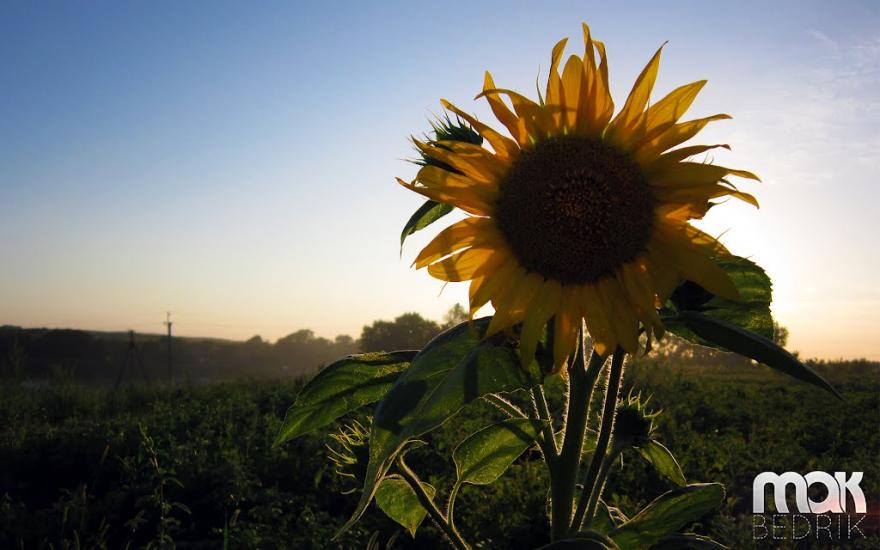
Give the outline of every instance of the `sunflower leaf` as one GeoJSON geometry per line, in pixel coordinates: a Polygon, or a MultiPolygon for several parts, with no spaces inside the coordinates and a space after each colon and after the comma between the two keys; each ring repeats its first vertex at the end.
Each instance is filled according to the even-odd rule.
{"type": "MultiPolygon", "coordinates": [[[[417,529],[427,515],[427,511],[421,504],[415,492],[408,482],[397,476],[388,476],[382,480],[376,492],[376,503],[388,517],[407,529],[411,536],[415,537],[417,529]]],[[[433,498],[436,492],[435,488],[430,484],[422,482],[422,486],[428,496],[433,498]]]]}
{"type": "Polygon", "coordinates": [[[274,446],[331,423],[339,417],[360,407],[377,401],[383,397],[401,373],[408,368],[417,351],[397,351],[388,353],[367,353],[348,356],[333,363],[322,370],[304,386],[286,414],[274,446]]]}
{"type": "Polygon", "coordinates": [[[683,311],[675,318],[702,339],[713,342],[717,347],[742,355],[790,376],[814,385],[830,392],[840,399],[843,397],[831,385],[814,370],[801,362],[793,355],[770,340],[764,337],[719,319],[713,318],[695,311],[683,311]]]}
{"type": "Polygon", "coordinates": [[[453,451],[453,460],[456,466],[457,484],[467,483],[481,485],[487,485],[498,479],[516,459],[534,443],[547,422],[538,420],[513,418],[505,420],[477,431],[461,442],[453,451]]]}
{"type": "Polygon", "coordinates": [[[713,510],[721,506],[725,493],[723,486],[716,483],[694,484],[674,489],[660,496],[649,504],[633,517],[610,533],[610,537],[622,548],[648,548],[687,525],[696,521],[713,510]]]}
{"type": "Polygon", "coordinates": [[[678,533],[666,537],[656,544],[651,546],[650,550],[725,550],[727,547],[707,537],[691,533],[678,533]]]}
{"type": "Polygon", "coordinates": [[[650,440],[647,444],[639,447],[638,450],[641,456],[648,462],[662,475],[677,485],[682,486],[686,485],[686,480],[680,466],[669,449],[660,443],[654,440],[650,440]]]}
{"type": "MultiPolygon", "coordinates": [[[[710,317],[722,320],[772,340],[774,333],[774,325],[770,307],[772,299],[772,282],[763,269],[752,261],[741,257],[732,256],[717,260],[717,264],[727,273],[739,292],[740,300],[728,300],[715,296],[695,283],[688,280],[673,291],[670,301],[676,312],[689,311],[696,311],[710,317]]],[[[698,344],[711,347],[719,347],[712,342],[702,339],[680,323],[676,323],[674,314],[668,311],[663,323],[673,334],[698,344]]]]}
{"type": "Polygon", "coordinates": [[[438,335],[414,358],[409,369],[399,377],[375,411],[370,439],[370,457],[361,499],[351,518],[338,532],[337,537],[351,527],[360,517],[373,497],[379,483],[406,442],[439,427],[466,405],[490,393],[506,393],[530,387],[531,381],[523,369],[512,343],[500,335],[486,340],[482,338],[491,318],[485,317],[472,322],[464,322],[438,335]]]}
{"type": "Polygon", "coordinates": [[[431,200],[427,200],[410,218],[405,225],[401,234],[400,240],[401,254],[405,240],[409,236],[418,231],[427,227],[444,216],[452,212],[453,208],[451,205],[441,203],[431,200]]]}

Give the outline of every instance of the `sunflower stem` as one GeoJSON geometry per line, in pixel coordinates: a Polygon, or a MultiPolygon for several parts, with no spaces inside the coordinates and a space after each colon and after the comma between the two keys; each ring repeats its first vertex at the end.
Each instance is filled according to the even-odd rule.
{"type": "Polygon", "coordinates": [[[420,503],[437,526],[442,530],[449,540],[453,547],[459,550],[470,550],[470,546],[465,542],[460,534],[447,519],[424,489],[418,477],[403,460],[402,456],[398,456],[396,461],[398,470],[405,481],[408,483],[415,493],[420,503]]]}
{"type": "Polygon", "coordinates": [[[584,333],[581,327],[578,339],[578,346],[575,356],[568,369],[569,379],[568,401],[563,443],[557,460],[551,471],[551,540],[560,540],[569,533],[571,523],[574,497],[586,429],[588,404],[590,392],[589,376],[600,370],[606,358],[593,351],[587,368],[585,357],[584,333]]]}
{"type": "MultiPolygon", "coordinates": [[[[600,476],[612,437],[620,385],[622,377],[625,354],[622,349],[618,348],[613,355],[606,386],[605,398],[601,420],[601,425],[596,447],[590,462],[584,482],[583,489],[571,527],[574,530],[579,530],[585,518],[589,521],[594,514],[598,499],[602,491],[604,483],[604,476],[600,476]]],[[[604,469],[607,474],[607,465],[604,469]]]]}
{"type": "Polygon", "coordinates": [[[543,429],[543,443],[541,447],[545,457],[548,467],[552,466],[558,456],[558,451],[555,438],[555,434],[549,409],[543,389],[539,383],[532,386],[532,392],[539,419],[544,420],[546,423],[543,429]]]}

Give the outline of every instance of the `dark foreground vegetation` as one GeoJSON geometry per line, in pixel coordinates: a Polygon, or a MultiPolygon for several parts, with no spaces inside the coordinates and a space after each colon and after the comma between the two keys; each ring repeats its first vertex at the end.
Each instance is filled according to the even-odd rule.
{"type": "MultiPolygon", "coordinates": [[[[351,486],[335,475],[326,455],[327,433],[317,433],[272,449],[272,443],[285,411],[301,387],[300,381],[252,381],[187,388],[97,390],[61,383],[37,389],[6,385],[0,392],[0,548],[365,548],[370,540],[375,548],[443,548],[441,536],[427,521],[420,527],[418,544],[374,507],[355,528],[333,543],[331,538],[353,508],[357,496],[340,494],[351,486]]],[[[758,367],[729,366],[714,368],[636,363],[629,368],[626,385],[651,393],[656,407],[664,409],[658,420],[663,442],[676,453],[690,481],[721,481],[729,491],[724,510],[693,527],[735,548],[752,548],[751,482],[761,471],[865,471],[863,487],[870,512],[880,505],[878,365],[867,363],[831,363],[818,367],[846,396],[844,404],[808,386],[793,383],[758,367]]],[[[548,540],[545,512],[546,487],[540,457],[527,453],[499,481],[487,487],[465,487],[457,505],[460,525],[486,548],[531,548],[548,540]]],[[[633,455],[623,457],[634,464],[611,475],[609,500],[629,513],[671,486],[633,455]]],[[[488,406],[475,405],[431,437],[431,444],[448,456],[451,446],[498,414],[488,406]]],[[[426,448],[411,453],[411,464],[443,493],[455,476],[450,465],[426,448]]],[[[853,547],[877,548],[876,530],[871,539],[853,547]]]]}

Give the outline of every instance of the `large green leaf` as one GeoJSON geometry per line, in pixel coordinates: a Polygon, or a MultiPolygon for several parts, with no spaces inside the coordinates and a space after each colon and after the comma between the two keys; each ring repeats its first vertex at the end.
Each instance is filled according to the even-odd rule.
{"type": "Polygon", "coordinates": [[[519,419],[513,418],[491,425],[476,432],[460,443],[453,452],[453,460],[456,467],[457,479],[456,484],[469,483],[479,485],[490,484],[500,477],[515,460],[534,443],[547,422],[529,419],[519,419]]]}
{"type": "Polygon", "coordinates": [[[322,370],[305,385],[287,412],[283,423],[274,445],[278,445],[286,441],[328,424],[345,414],[367,404],[377,401],[383,397],[401,373],[408,368],[417,351],[397,351],[388,353],[368,353],[348,356],[331,364],[322,370]]]}
{"type": "Polygon", "coordinates": [[[639,452],[645,460],[652,464],[659,473],[677,485],[682,486],[686,485],[686,480],[680,466],[669,449],[660,443],[654,440],[650,440],[647,444],[638,447],[639,452]]]}
{"type": "Polygon", "coordinates": [[[717,260],[717,264],[727,273],[739,292],[740,300],[728,300],[715,296],[695,283],[687,281],[678,287],[673,293],[670,299],[675,311],[666,311],[663,320],[666,327],[670,332],[695,343],[711,347],[718,347],[716,343],[699,337],[684,324],[676,320],[675,312],[695,311],[714,319],[719,319],[772,340],[774,332],[774,325],[770,307],[772,299],[772,282],[761,267],[746,258],[731,256],[717,260]]]}
{"type": "Polygon", "coordinates": [[[727,547],[707,537],[691,533],[678,533],[665,538],[650,548],[650,550],[726,550],[727,547]]]}
{"type": "MultiPolygon", "coordinates": [[[[426,516],[427,512],[420,502],[415,492],[408,482],[396,476],[388,476],[380,483],[375,496],[376,502],[380,509],[393,520],[408,530],[413,538],[419,526],[426,516]]],[[[429,484],[422,482],[422,486],[428,496],[433,498],[436,492],[435,488],[429,484]]]]}
{"type": "Polygon", "coordinates": [[[400,238],[401,252],[406,238],[418,231],[427,227],[442,217],[452,212],[453,208],[451,205],[441,203],[431,200],[427,200],[409,219],[403,229],[400,238]]]}
{"type": "Polygon", "coordinates": [[[654,500],[633,517],[610,533],[610,537],[622,548],[647,548],[689,524],[696,521],[722,504],[725,494],[723,486],[716,483],[694,484],[672,490],[654,500]]]}
{"type": "Polygon", "coordinates": [[[410,367],[394,384],[375,411],[370,440],[370,456],[367,474],[360,501],[350,520],[340,529],[339,534],[351,527],[363,513],[373,496],[377,485],[406,441],[437,428],[467,404],[489,393],[502,393],[530,387],[528,375],[520,366],[520,362],[514,347],[503,337],[496,337],[483,341],[482,337],[491,319],[486,316],[471,323],[465,322],[438,335],[414,358],[410,367]]]}
{"type": "Polygon", "coordinates": [[[785,374],[817,386],[830,392],[842,399],[836,389],[832,386],[814,370],[801,362],[793,355],[768,339],[721,320],[712,318],[698,312],[686,311],[678,314],[677,319],[701,338],[713,342],[723,349],[739,354],[764,364],[785,374]]]}

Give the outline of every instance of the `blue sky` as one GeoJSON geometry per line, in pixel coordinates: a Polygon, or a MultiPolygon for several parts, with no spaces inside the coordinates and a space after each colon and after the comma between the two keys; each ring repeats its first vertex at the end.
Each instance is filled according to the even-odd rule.
{"type": "Polygon", "coordinates": [[[166,310],[172,310],[179,334],[275,338],[306,326],[329,338],[338,333],[358,334],[362,324],[413,309],[434,318],[467,296],[463,286],[443,286],[408,265],[431,231],[410,240],[400,260],[397,243],[400,227],[421,201],[395,184],[393,176],[410,177],[408,135],[422,133],[443,96],[488,121],[492,119],[482,103],[473,101],[488,68],[499,84],[534,95],[535,76],[545,79],[551,45],[570,35],[570,51],[580,52],[580,21],[587,21],[608,47],[613,94],[619,106],[638,72],[659,45],[668,40],[654,98],[687,81],[710,80],[689,114],[694,117],[726,111],[735,118],[707,129],[700,143],[730,142],[734,151],[716,155],[716,162],[755,171],[765,182],[742,186],[762,200],[761,210],[730,204],[714,210],[703,226],[719,234],[735,253],[753,257],[775,278],[775,315],[792,330],[791,346],[812,357],[880,357],[880,291],[876,285],[878,210],[873,176],[880,160],[880,10],[871,2],[676,3],[514,2],[255,4],[211,2],[5,2],[0,15],[0,324],[159,331],[166,310]]]}

